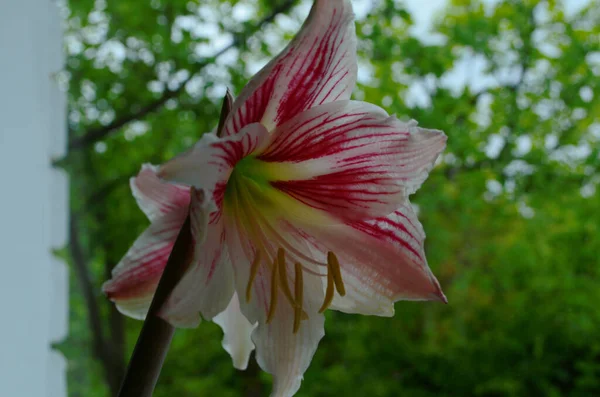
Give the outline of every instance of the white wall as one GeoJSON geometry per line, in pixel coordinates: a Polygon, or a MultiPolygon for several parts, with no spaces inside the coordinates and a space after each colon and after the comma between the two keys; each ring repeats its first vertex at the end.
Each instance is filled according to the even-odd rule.
{"type": "Polygon", "coordinates": [[[52,256],[51,249],[65,245],[67,235],[68,191],[67,179],[62,173],[49,167],[51,159],[64,155],[66,139],[65,118],[65,95],[59,91],[52,75],[63,67],[60,21],[57,8],[50,0],[1,0],[0,5],[0,316],[0,396],[25,397],[66,396],[65,361],[60,354],[50,349],[50,343],[63,339],[67,333],[68,299],[68,282],[66,265],[52,256]]]}

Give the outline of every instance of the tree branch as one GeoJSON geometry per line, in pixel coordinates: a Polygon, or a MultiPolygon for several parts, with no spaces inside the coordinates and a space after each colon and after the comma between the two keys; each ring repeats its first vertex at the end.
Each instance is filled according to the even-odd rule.
{"type": "MultiPolygon", "coordinates": [[[[137,111],[121,115],[108,125],[89,129],[84,135],[72,139],[69,144],[69,150],[74,150],[86,147],[106,137],[118,129],[135,120],[138,120],[159,109],[170,99],[178,97],[184,91],[186,84],[196,76],[198,72],[191,75],[174,90],[165,90],[161,96],[155,100],[143,106],[137,111]]],[[[237,46],[249,36],[259,30],[266,24],[270,23],[279,14],[289,10],[296,0],[285,0],[275,7],[271,13],[255,25],[255,27],[248,32],[235,35],[231,43],[210,57],[203,59],[199,64],[200,70],[207,66],[224,53],[237,46]]]]}
{"type": "Polygon", "coordinates": [[[144,117],[162,107],[168,100],[177,96],[189,80],[186,80],[176,91],[166,90],[160,98],[144,106],[137,111],[116,118],[116,120],[105,126],[90,129],[85,135],[73,139],[69,144],[69,151],[79,149],[85,147],[98,141],[110,134],[111,132],[120,128],[133,121],[144,117]]]}
{"type": "Polygon", "coordinates": [[[70,254],[78,281],[87,307],[89,327],[92,334],[93,351],[95,355],[102,364],[107,382],[111,392],[111,395],[116,396],[119,388],[120,380],[112,369],[113,365],[112,350],[106,342],[103,331],[100,310],[94,292],[96,289],[89,277],[85,255],[79,239],[79,233],[76,214],[70,212],[69,235],[70,233],[69,248],[70,254]]]}

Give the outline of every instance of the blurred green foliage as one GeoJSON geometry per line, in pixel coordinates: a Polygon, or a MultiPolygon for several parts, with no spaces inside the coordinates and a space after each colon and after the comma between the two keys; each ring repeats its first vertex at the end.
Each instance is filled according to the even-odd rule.
{"type": "MultiPolygon", "coordinates": [[[[597,193],[600,138],[600,7],[594,0],[579,8],[557,0],[451,1],[437,13],[428,35],[418,34],[417,17],[400,1],[387,0],[361,3],[357,27],[361,73],[355,98],[378,104],[402,118],[415,118],[422,126],[444,130],[449,137],[447,151],[421,190],[413,197],[428,236],[425,249],[451,304],[398,302],[394,318],[359,317],[329,312],[326,324],[327,333],[305,377],[299,396],[600,396],[600,201],[597,193]]],[[[225,86],[239,92],[247,78],[283,46],[299,27],[309,7],[308,2],[243,0],[233,2],[174,0],[131,1],[77,0],[63,6],[67,66],[56,78],[68,90],[70,151],[68,157],[57,162],[71,173],[73,230],[81,258],[72,261],[70,337],[58,347],[69,360],[69,396],[99,397],[113,395],[140,328],[140,322],[122,318],[100,293],[100,285],[147,222],[130,195],[128,181],[144,162],[160,163],[191,145],[202,133],[215,127],[225,86]]],[[[220,329],[207,321],[195,330],[178,330],[159,382],[155,396],[265,396],[271,379],[253,364],[244,372],[235,371],[221,345],[220,329]]]]}

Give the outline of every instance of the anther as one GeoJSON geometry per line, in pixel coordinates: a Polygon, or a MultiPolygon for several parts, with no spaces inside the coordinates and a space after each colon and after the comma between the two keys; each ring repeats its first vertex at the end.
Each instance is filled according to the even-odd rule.
{"type": "Polygon", "coordinates": [[[329,271],[332,274],[336,289],[341,296],[345,296],[345,288],[344,284],[342,280],[341,272],[339,262],[337,258],[334,253],[330,251],[327,256],[329,271]]]}
{"type": "Polygon", "coordinates": [[[334,279],[331,271],[330,269],[327,273],[327,286],[324,300],[323,304],[319,310],[319,313],[322,313],[328,308],[332,301],[334,296],[334,279]]]}
{"type": "Polygon", "coordinates": [[[302,267],[300,263],[295,263],[295,290],[294,288],[295,295],[294,318],[293,329],[293,333],[297,333],[300,327],[301,322],[304,318],[305,313],[303,310],[303,280],[302,267]]]}
{"type": "Polygon", "coordinates": [[[279,268],[277,258],[274,260],[272,268],[271,285],[271,300],[267,317],[266,324],[269,324],[272,320],[274,316],[277,305],[278,291],[278,286],[279,282],[278,271],[279,268]]]}
{"type": "Polygon", "coordinates": [[[290,305],[295,306],[294,299],[292,295],[291,291],[289,287],[287,275],[287,269],[285,259],[285,252],[283,248],[279,248],[277,254],[277,263],[279,267],[279,271],[280,283],[282,291],[284,295],[290,304],[290,305]]]}
{"type": "Polygon", "coordinates": [[[249,279],[247,284],[246,293],[246,302],[249,302],[251,298],[252,285],[256,277],[261,260],[261,251],[257,248],[255,257],[253,262],[251,266],[249,279]]]}

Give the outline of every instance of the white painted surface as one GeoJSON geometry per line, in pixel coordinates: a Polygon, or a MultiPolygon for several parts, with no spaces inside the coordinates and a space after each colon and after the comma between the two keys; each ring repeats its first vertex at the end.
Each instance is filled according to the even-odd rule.
{"type": "Polygon", "coordinates": [[[61,354],[51,350],[50,344],[65,338],[67,330],[68,281],[66,265],[52,256],[51,248],[63,246],[67,241],[68,187],[66,175],[50,167],[50,160],[64,154],[66,138],[65,117],[65,96],[59,90],[52,76],[63,67],[60,21],[56,6],[49,0],[2,0],[0,7],[0,176],[2,183],[0,189],[0,300],[0,396],[23,397],[66,397],[66,363],[61,354]]]}

